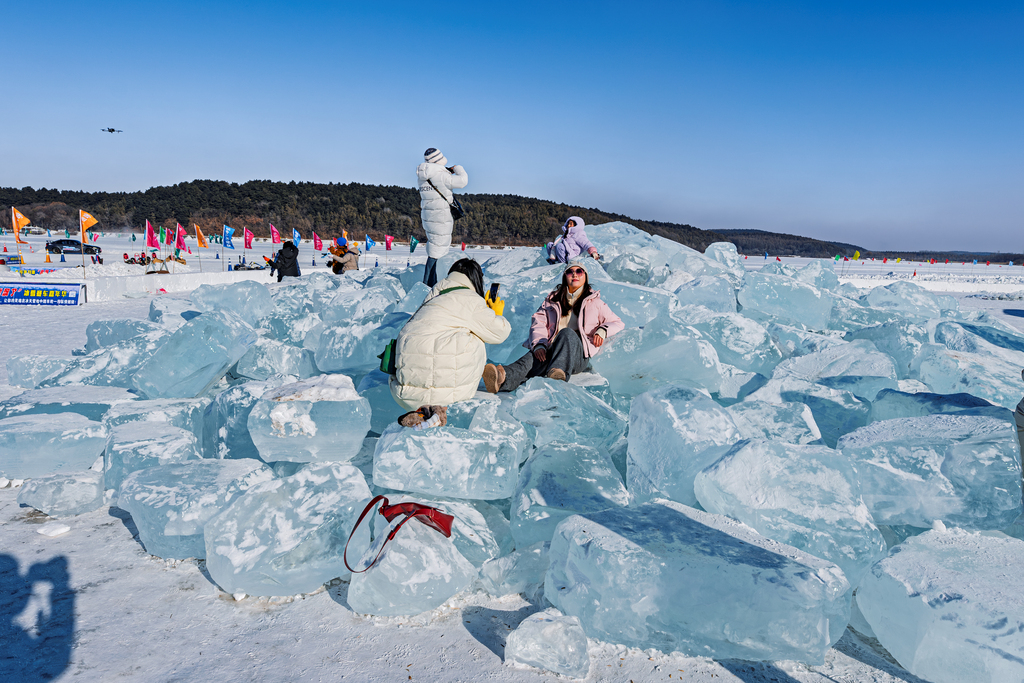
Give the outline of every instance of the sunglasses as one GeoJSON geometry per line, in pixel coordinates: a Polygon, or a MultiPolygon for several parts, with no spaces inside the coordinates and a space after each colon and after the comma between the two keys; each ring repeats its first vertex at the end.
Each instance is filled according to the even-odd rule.
{"type": "Polygon", "coordinates": [[[578,268],[573,268],[565,271],[568,276],[573,277],[581,276],[585,274],[585,270],[578,268]]]}

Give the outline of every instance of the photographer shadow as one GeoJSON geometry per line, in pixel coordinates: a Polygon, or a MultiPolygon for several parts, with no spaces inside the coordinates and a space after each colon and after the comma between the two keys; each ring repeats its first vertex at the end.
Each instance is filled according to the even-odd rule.
{"type": "Polygon", "coordinates": [[[0,680],[27,683],[53,680],[69,667],[75,630],[75,591],[71,588],[67,557],[62,556],[31,565],[23,576],[19,571],[18,559],[10,555],[0,553],[0,644],[0,680]]]}

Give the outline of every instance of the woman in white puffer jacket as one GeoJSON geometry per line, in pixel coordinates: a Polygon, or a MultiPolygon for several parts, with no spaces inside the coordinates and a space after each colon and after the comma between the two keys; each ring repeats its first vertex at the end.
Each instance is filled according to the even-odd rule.
{"type": "Polygon", "coordinates": [[[429,287],[433,287],[437,282],[436,268],[437,260],[446,255],[451,244],[454,221],[452,217],[450,207],[453,196],[452,190],[465,187],[468,183],[468,176],[461,165],[447,166],[447,159],[437,148],[428,148],[424,155],[425,161],[417,167],[418,188],[421,196],[421,218],[428,241],[427,246],[427,263],[423,282],[429,287]]]}
{"type": "Polygon", "coordinates": [[[396,349],[396,374],[390,378],[390,390],[397,404],[412,412],[426,406],[443,406],[470,399],[476,393],[486,361],[485,344],[499,344],[506,340],[511,330],[510,324],[502,315],[504,303],[500,298],[493,302],[484,298],[483,277],[479,264],[471,259],[461,259],[453,265],[447,277],[435,286],[420,307],[398,334],[396,349]]]}

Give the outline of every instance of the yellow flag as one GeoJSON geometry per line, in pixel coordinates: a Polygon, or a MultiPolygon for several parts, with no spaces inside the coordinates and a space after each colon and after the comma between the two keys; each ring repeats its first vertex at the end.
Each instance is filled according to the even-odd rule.
{"type": "Polygon", "coordinates": [[[28,243],[20,237],[20,229],[30,224],[30,220],[15,208],[12,205],[12,224],[16,239],[16,243],[28,243]]]}
{"type": "Polygon", "coordinates": [[[859,250],[856,250],[854,256],[853,255],[854,260],[858,260],[860,258],[860,254],[859,250]]]}
{"type": "Polygon", "coordinates": [[[92,215],[87,212],[80,210],[81,241],[84,245],[88,240],[86,230],[90,227],[98,223],[98,222],[92,215]]]}
{"type": "Polygon", "coordinates": [[[898,257],[896,260],[897,263],[900,263],[902,259],[900,258],[902,257],[898,257]]]}
{"type": "Polygon", "coordinates": [[[194,224],[198,245],[198,247],[209,248],[209,244],[207,239],[201,231],[200,227],[196,224],[194,224]]]}

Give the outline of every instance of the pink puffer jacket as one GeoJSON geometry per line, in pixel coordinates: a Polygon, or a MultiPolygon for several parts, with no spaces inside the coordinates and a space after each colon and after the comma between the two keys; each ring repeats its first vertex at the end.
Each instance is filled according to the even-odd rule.
{"type": "MultiPolygon", "coordinates": [[[[625,326],[621,320],[600,297],[599,291],[593,290],[582,303],[578,321],[586,357],[591,358],[601,350],[593,342],[596,330],[601,327],[605,328],[607,338],[623,330],[625,326]]],[[[557,330],[559,320],[562,314],[560,304],[549,296],[532,317],[531,327],[529,337],[523,346],[531,350],[538,344],[549,345],[557,330]]]]}

